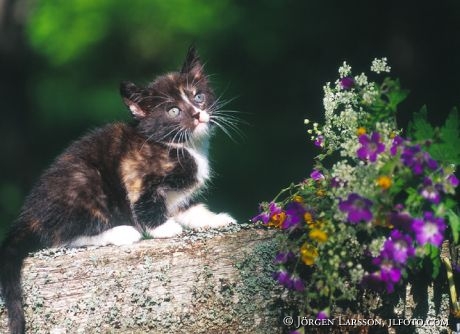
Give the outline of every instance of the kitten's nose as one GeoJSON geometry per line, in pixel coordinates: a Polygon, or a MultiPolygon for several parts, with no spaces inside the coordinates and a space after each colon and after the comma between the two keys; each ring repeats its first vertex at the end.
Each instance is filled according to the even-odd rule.
{"type": "Polygon", "coordinates": [[[201,123],[205,123],[209,122],[209,114],[203,111],[199,112],[199,111],[192,115],[193,118],[197,120],[201,123]]]}

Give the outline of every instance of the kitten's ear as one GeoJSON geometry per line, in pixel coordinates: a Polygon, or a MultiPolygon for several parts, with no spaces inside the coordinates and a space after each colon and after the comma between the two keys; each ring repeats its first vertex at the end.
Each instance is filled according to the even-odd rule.
{"type": "Polygon", "coordinates": [[[196,80],[200,79],[204,76],[203,65],[202,65],[200,60],[196,49],[194,45],[193,45],[189,47],[184,63],[181,70],[181,74],[191,74],[196,80]]]}
{"type": "Polygon", "coordinates": [[[140,120],[146,116],[146,112],[140,107],[138,103],[142,95],[142,89],[136,86],[134,83],[125,81],[120,84],[120,93],[126,106],[128,107],[131,112],[132,116],[136,119],[140,120]]]}

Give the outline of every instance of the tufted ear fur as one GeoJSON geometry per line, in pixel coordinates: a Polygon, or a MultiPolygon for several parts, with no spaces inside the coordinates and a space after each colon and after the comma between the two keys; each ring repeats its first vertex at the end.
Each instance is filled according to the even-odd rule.
{"type": "Polygon", "coordinates": [[[142,89],[138,87],[132,82],[122,82],[120,85],[120,93],[126,106],[128,107],[132,115],[135,119],[139,120],[146,116],[146,112],[138,105],[142,96],[142,89]]]}
{"type": "Polygon", "coordinates": [[[198,80],[204,77],[203,65],[202,65],[197,52],[196,48],[193,45],[189,47],[184,63],[181,70],[181,74],[190,74],[196,80],[198,80]]]}

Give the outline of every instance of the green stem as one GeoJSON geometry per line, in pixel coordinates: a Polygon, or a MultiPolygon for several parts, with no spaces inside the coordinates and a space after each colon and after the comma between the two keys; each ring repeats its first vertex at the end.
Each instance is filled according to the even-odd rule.
{"type": "Polygon", "coordinates": [[[451,263],[448,257],[445,256],[441,257],[441,258],[445,265],[446,266],[447,276],[449,286],[449,290],[451,299],[452,309],[452,314],[456,317],[460,317],[460,303],[458,302],[458,298],[454,280],[454,277],[451,263]]]}
{"type": "Polygon", "coordinates": [[[277,202],[279,197],[285,193],[285,192],[290,191],[296,187],[297,186],[293,183],[292,182],[289,186],[289,187],[283,189],[277,194],[273,200],[273,202],[277,202]]]}

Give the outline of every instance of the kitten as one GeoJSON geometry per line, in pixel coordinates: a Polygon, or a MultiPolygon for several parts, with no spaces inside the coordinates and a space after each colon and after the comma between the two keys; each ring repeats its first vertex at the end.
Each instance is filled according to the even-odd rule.
{"type": "Polygon", "coordinates": [[[16,334],[25,332],[25,326],[20,279],[23,260],[30,252],[47,247],[119,244],[130,244],[140,240],[144,232],[153,237],[170,237],[180,234],[184,226],[193,229],[224,226],[235,221],[226,213],[214,214],[202,204],[198,204],[195,199],[211,175],[207,156],[212,124],[219,125],[218,104],[195,49],[190,47],[181,71],[160,76],[146,87],[139,87],[130,82],[122,83],[120,89],[121,95],[133,118],[133,124],[118,123],[110,124],[91,132],[69,146],[42,175],[26,199],[18,219],[11,228],[0,249],[0,284],[8,312],[10,332],[16,334]]]}

